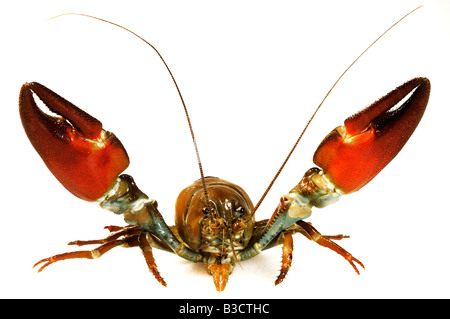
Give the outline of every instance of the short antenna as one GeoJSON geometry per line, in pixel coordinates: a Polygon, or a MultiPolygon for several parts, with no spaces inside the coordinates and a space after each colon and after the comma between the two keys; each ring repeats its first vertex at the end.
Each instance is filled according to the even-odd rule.
{"type": "Polygon", "coordinates": [[[188,124],[195,150],[199,169],[200,173],[207,207],[209,208],[210,204],[209,202],[205,179],[201,162],[198,148],[193,129],[188,112],[187,108],[178,85],[170,69],[162,56],[159,52],[153,45],[143,38],[134,32],[120,25],[110,21],[90,15],[78,13],[64,13],[51,18],[49,20],[59,17],[67,15],[75,15],[82,16],[98,20],[118,27],[130,33],[138,38],[144,42],[152,48],[157,54],[163,63],[169,73],[172,80],[176,88],[182,103],[188,124]]]}
{"type": "Polygon", "coordinates": [[[253,209],[252,215],[254,214],[261,204],[270,190],[283,169],[302,138],[306,130],[309,126],[312,121],[326,99],[337,84],[345,74],[360,58],[363,55],[379,40],[389,31],[393,28],[400,22],[408,16],[423,6],[423,4],[408,13],[401,18],[386,30],[361,53],[344,71],[338,78],[326,94],[322,101],[321,101],[308,121],[302,132],[279,169],[272,180],[260,199],[253,209]]]}

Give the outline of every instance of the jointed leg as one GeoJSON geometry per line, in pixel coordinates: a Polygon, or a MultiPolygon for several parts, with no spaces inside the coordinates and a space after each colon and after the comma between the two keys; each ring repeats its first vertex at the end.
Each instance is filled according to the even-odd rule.
{"type": "Polygon", "coordinates": [[[292,263],[293,249],[293,242],[292,233],[287,231],[284,235],[284,240],[282,248],[282,266],[279,274],[275,282],[275,286],[279,284],[283,281],[287,274],[290,268],[292,263]]]}
{"type": "Polygon", "coordinates": [[[45,263],[39,268],[38,272],[40,272],[49,265],[58,261],[69,259],[76,259],[80,258],[95,259],[100,257],[111,249],[119,246],[126,247],[140,247],[150,271],[163,286],[167,286],[164,280],[160,275],[158,271],[153,257],[151,244],[154,244],[154,246],[159,248],[161,245],[153,240],[151,235],[138,226],[126,226],[122,227],[116,226],[108,226],[106,227],[112,234],[103,239],[82,241],[78,240],[69,243],[69,245],[76,245],[81,246],[93,244],[101,244],[100,246],[92,250],[77,251],[60,254],[51,257],[45,258],[36,263],[33,267],[35,267],[40,264],[45,263]]]}
{"type": "Polygon", "coordinates": [[[138,238],[139,246],[145,259],[147,264],[150,271],[158,281],[159,282],[165,287],[167,286],[166,282],[164,280],[161,276],[157,268],[152,252],[152,247],[150,243],[152,242],[151,235],[148,233],[142,233],[138,238]]]}
{"type": "Polygon", "coordinates": [[[103,239],[95,240],[79,240],[73,241],[68,243],[68,245],[74,245],[81,246],[95,244],[103,244],[111,241],[117,239],[122,236],[129,236],[142,233],[142,229],[138,226],[133,226],[130,225],[126,226],[105,226],[104,228],[109,230],[112,234],[107,237],[103,239]]]}
{"type": "Polygon", "coordinates": [[[311,225],[303,221],[298,221],[297,225],[301,227],[303,231],[299,231],[308,238],[316,242],[320,245],[329,248],[337,253],[346,259],[354,269],[358,275],[359,272],[354,262],[358,263],[364,270],[364,265],[360,261],[354,257],[344,249],[334,242],[333,243],[332,239],[339,240],[343,238],[348,238],[348,236],[341,235],[333,236],[327,236],[323,235],[318,231],[311,225]]]}
{"type": "Polygon", "coordinates": [[[137,245],[137,235],[132,235],[134,236],[123,238],[124,239],[112,240],[107,242],[93,250],[77,251],[60,254],[51,257],[45,258],[37,262],[33,267],[34,269],[38,264],[45,263],[39,268],[38,272],[40,272],[49,265],[58,261],[69,259],[85,258],[90,259],[95,259],[100,257],[111,249],[119,246],[132,247],[137,245]]]}

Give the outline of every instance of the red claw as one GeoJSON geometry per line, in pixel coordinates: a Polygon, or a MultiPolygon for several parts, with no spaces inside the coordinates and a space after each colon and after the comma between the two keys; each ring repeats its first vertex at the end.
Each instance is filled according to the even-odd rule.
{"type": "Polygon", "coordinates": [[[39,83],[24,83],[21,89],[19,100],[19,109],[23,127],[30,141],[54,176],[74,195],[84,200],[93,201],[99,198],[114,185],[116,178],[129,165],[129,158],[119,139],[112,133],[102,130],[101,122],[39,83]],[[53,116],[44,113],[36,104],[33,93],[38,96],[47,107],[57,115],[53,116]]]}
{"type": "Polygon", "coordinates": [[[339,188],[345,193],[350,193],[358,190],[370,181],[397,155],[414,131],[421,119],[427,105],[430,92],[430,81],[426,78],[415,78],[405,83],[368,107],[345,120],[344,125],[333,130],[321,143],[315,153],[313,159],[315,164],[322,168],[335,184],[339,188]],[[396,105],[410,93],[412,94],[401,106],[396,105]]]}

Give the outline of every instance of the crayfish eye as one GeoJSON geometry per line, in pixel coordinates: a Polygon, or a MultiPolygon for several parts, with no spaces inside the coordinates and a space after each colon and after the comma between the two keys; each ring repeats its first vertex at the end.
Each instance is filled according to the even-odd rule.
{"type": "Polygon", "coordinates": [[[214,207],[204,207],[203,209],[202,207],[202,212],[205,216],[214,215],[215,215],[215,211],[216,211],[214,207]]]}
{"type": "Polygon", "coordinates": [[[245,210],[241,205],[240,207],[239,207],[236,209],[236,213],[237,217],[240,217],[244,214],[245,210]]]}

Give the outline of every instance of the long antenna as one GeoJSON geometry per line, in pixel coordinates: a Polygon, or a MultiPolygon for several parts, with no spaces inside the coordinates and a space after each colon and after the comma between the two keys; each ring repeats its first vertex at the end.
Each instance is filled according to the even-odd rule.
{"type": "Polygon", "coordinates": [[[134,32],[120,25],[110,21],[90,15],[78,13],[65,13],[53,17],[48,20],[67,15],[75,15],[82,16],[98,20],[118,27],[130,33],[138,38],[144,42],[152,48],[157,54],[163,63],[169,73],[176,88],[182,103],[188,124],[190,132],[195,149],[197,160],[202,182],[206,203],[206,208],[210,206],[206,185],[203,169],[201,162],[198,148],[193,129],[187,109],[187,108],[178,85],[170,69],[162,56],[159,52],[153,45],[143,38],[134,32]]]}
{"type": "Polygon", "coordinates": [[[393,28],[400,22],[408,16],[423,6],[423,4],[408,13],[401,18],[386,30],[361,53],[345,70],[338,78],[326,94],[322,101],[321,101],[308,121],[302,132],[279,169],[272,180],[262,196],[258,202],[255,206],[252,215],[253,215],[259,207],[276,180],[285,166],[307,129],[324,102],[334,88],[341,79],[345,74],[360,58],[363,55],[380,39],[389,31],[393,28]]]}

